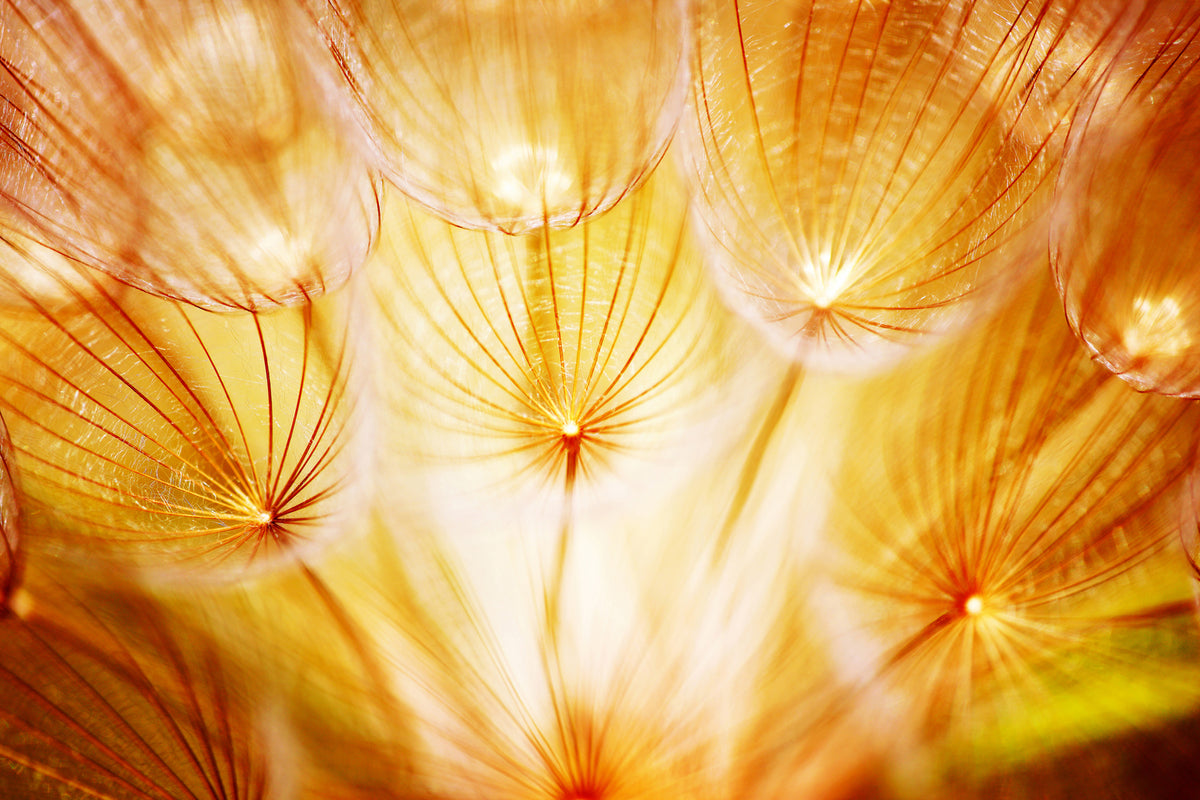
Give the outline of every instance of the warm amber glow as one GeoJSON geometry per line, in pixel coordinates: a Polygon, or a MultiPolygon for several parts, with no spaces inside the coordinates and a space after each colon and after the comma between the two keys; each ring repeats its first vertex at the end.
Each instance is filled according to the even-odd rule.
{"type": "Polygon", "coordinates": [[[108,296],[99,283],[85,312],[57,316],[53,308],[0,318],[0,356],[6,365],[0,384],[0,409],[15,435],[14,448],[22,461],[22,503],[30,517],[32,548],[68,561],[106,559],[176,579],[185,576],[228,580],[313,550],[351,528],[356,492],[348,481],[358,468],[361,451],[355,421],[355,337],[349,327],[349,296],[335,296],[268,316],[223,317],[152,297],[138,295],[136,304],[108,296]]]}
{"type": "Polygon", "coordinates": [[[447,219],[464,226],[512,232],[535,230],[543,225],[570,226],[610,208],[652,171],[668,144],[685,96],[688,4],[682,0],[644,0],[636,3],[461,0],[437,3],[337,0],[315,13],[340,64],[355,109],[387,175],[410,196],[447,219]]]}
{"type": "Polygon", "coordinates": [[[1097,800],[1195,797],[1200,756],[1200,404],[1200,303],[1200,2],[1178,0],[0,0],[0,798],[7,800],[1097,800]]]}
{"type": "Polygon", "coordinates": [[[1122,717],[1093,702],[1089,684],[1062,681],[1055,665],[1070,655],[1138,690],[1145,710],[1200,709],[1200,693],[1182,688],[1195,668],[1195,641],[1179,656],[1163,653],[1152,669],[1125,644],[1171,618],[1187,596],[1176,550],[1179,491],[1189,470],[1197,407],[1135,392],[1091,363],[1058,315],[1058,296],[1044,277],[998,318],[959,341],[936,350],[907,369],[868,383],[861,395],[860,425],[848,441],[849,453],[872,451],[873,458],[846,457],[826,538],[841,616],[829,633],[835,647],[888,687],[884,708],[899,709],[896,721],[933,733],[941,749],[984,760],[1012,758],[1021,738],[995,731],[1032,731],[1047,685],[1056,686],[1055,702],[1079,704],[1070,732],[1054,733],[1053,720],[1041,720],[1046,747],[1065,737],[1108,734],[1122,717]]]}
{"type": "Polygon", "coordinates": [[[388,327],[388,362],[382,374],[389,396],[400,481],[428,480],[444,511],[522,506],[548,491],[551,496],[621,497],[653,486],[632,476],[653,473],[663,480],[725,434],[711,423],[721,402],[713,389],[737,368],[730,355],[744,336],[716,313],[718,298],[704,282],[699,255],[686,229],[686,211],[678,181],[665,169],[612,213],[570,229],[516,237],[457,229],[397,201],[372,281],[374,298],[388,327]]]}
{"type": "Polygon", "coordinates": [[[1184,353],[1193,341],[1182,317],[1180,302],[1172,297],[1165,297],[1155,301],[1145,297],[1139,297],[1134,300],[1130,324],[1124,332],[1123,345],[1134,358],[1149,358],[1174,357],[1184,353]]]}
{"type": "Polygon", "coordinates": [[[7,767],[0,774],[0,791],[10,797],[37,797],[29,787],[62,786],[62,797],[119,797],[135,785],[148,795],[167,798],[218,797],[254,800],[273,797],[289,781],[292,741],[278,729],[267,733],[247,707],[230,699],[241,691],[232,662],[214,649],[204,630],[169,623],[162,612],[127,596],[107,597],[105,613],[97,620],[87,605],[97,603],[98,592],[77,586],[63,587],[38,574],[30,581],[40,603],[19,602],[20,613],[0,620],[0,693],[5,699],[0,755],[7,767]]]}
{"type": "Polygon", "coordinates": [[[1200,286],[1195,267],[1200,250],[1195,203],[1200,196],[1200,175],[1194,156],[1200,130],[1200,116],[1195,111],[1198,94],[1195,14],[1152,4],[1143,13],[1150,23],[1134,32],[1116,58],[1117,67],[1092,92],[1072,128],[1051,239],[1053,264],[1070,324],[1098,361],[1139,390],[1189,397],[1200,397],[1200,286]],[[1163,44],[1152,34],[1173,24],[1178,26],[1163,44]]]}
{"type": "MultiPolygon", "coordinates": [[[[50,240],[56,249],[149,292],[216,309],[266,308],[303,302],[341,284],[367,259],[378,227],[378,185],[359,154],[332,128],[333,114],[318,102],[317,76],[291,56],[304,31],[290,12],[271,3],[194,3],[159,5],[123,15],[104,2],[72,2],[70,14],[26,0],[12,0],[0,8],[5,33],[0,54],[13,68],[0,77],[7,103],[3,123],[24,141],[7,160],[0,182],[7,203],[2,216],[22,236],[50,240]]],[[[10,266],[0,274],[21,288],[39,290],[46,283],[10,266]]],[[[51,257],[39,260],[63,274],[51,257]]]]}
{"type": "Polygon", "coordinates": [[[696,107],[683,126],[711,261],[733,307],[752,321],[785,353],[809,364],[847,366],[886,362],[925,338],[939,337],[987,312],[989,300],[1001,297],[1037,257],[1061,136],[1062,118],[1087,75],[1078,58],[1096,55],[1114,14],[1072,3],[854,3],[825,0],[746,0],[736,3],[701,2],[697,24],[696,107]],[[1073,69],[1041,69],[1045,61],[1026,61],[1033,51],[1045,60],[1070,59],[1073,69]],[[1029,102],[1025,92],[1051,95],[1056,107],[1029,102]]]}

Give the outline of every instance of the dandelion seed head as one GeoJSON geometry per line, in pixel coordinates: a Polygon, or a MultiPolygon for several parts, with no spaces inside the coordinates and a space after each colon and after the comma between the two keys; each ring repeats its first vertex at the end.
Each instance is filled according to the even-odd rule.
{"type": "MultiPolygon", "coordinates": [[[[125,565],[173,579],[175,562],[194,562],[232,580],[283,552],[305,573],[381,708],[335,722],[322,694],[366,706],[355,674],[326,674],[316,661],[280,653],[304,670],[301,705],[279,714],[297,725],[316,770],[347,778],[346,798],[409,788],[433,796],[621,800],[629,797],[849,796],[837,774],[857,770],[904,717],[1022,741],[1027,717],[1061,713],[1054,670],[1070,673],[1067,694],[1097,673],[1163,682],[1120,628],[1182,616],[1177,596],[1149,606],[1146,572],[1172,531],[1157,506],[1196,448],[1172,445],[1176,427],[1195,431],[1196,417],[1147,404],[1023,318],[992,329],[961,363],[900,369],[898,383],[866,399],[883,419],[818,417],[811,442],[800,431],[796,364],[760,427],[743,425],[754,391],[727,365],[754,349],[731,344],[693,257],[691,204],[714,231],[734,307],[808,367],[880,363],[919,338],[950,332],[999,294],[1036,246],[1019,244],[1055,174],[1051,137],[1078,97],[1059,74],[1076,72],[1092,42],[1060,36],[1051,0],[1022,5],[1038,18],[1012,23],[988,4],[743,0],[688,24],[693,2],[301,2],[334,51],[371,142],[345,143],[303,96],[333,104],[338,88],[292,75],[289,17],[236,11],[221,25],[201,24],[172,56],[128,37],[151,70],[145,79],[107,54],[121,92],[159,112],[127,122],[113,115],[120,142],[85,159],[57,158],[31,136],[30,159],[79,189],[79,212],[62,223],[127,219],[63,252],[17,234],[5,241],[39,263],[11,281],[50,298],[74,288],[73,252],[98,260],[137,249],[112,275],[130,283],[130,304],[78,301],[88,320],[51,311],[0,323],[0,409],[16,417],[37,555],[69,550],[81,569],[103,551],[125,565]],[[367,382],[352,381],[348,324],[324,326],[314,294],[334,289],[368,257],[383,199],[355,146],[424,207],[444,216],[405,241],[394,271],[375,269],[382,352],[367,382]],[[696,32],[698,192],[643,201],[691,80],[683,35],[696,32]],[[372,533],[393,534],[397,580],[375,580],[371,561],[308,565],[317,544],[354,532],[352,509],[370,511],[372,533]],[[304,718],[380,738],[397,762],[367,776],[345,772],[304,718]],[[815,585],[837,584],[806,609],[792,509],[838,561],[815,585]],[[727,481],[698,471],[697,444],[749,444],[744,469],[727,481]],[[235,313],[294,303],[291,312],[231,315],[223,322],[136,295],[138,288],[235,313]],[[789,449],[846,456],[810,482],[789,449]],[[378,479],[375,467],[411,458],[417,480],[378,479]],[[472,506],[483,524],[426,525],[472,506]],[[871,707],[872,732],[843,717],[850,704],[871,707]],[[420,486],[438,468],[452,489],[438,496],[420,486]],[[808,626],[829,630],[828,654],[810,645],[808,626]],[[784,492],[820,502],[768,508],[784,492]],[[1003,108],[1020,86],[1022,112],[1003,108]]],[[[257,741],[256,705],[293,695],[286,678],[241,682],[256,672],[254,651],[239,659],[226,687],[216,643],[238,642],[197,627],[176,638],[175,612],[152,622],[154,602],[110,628],[101,602],[77,626],[82,638],[57,630],[66,605],[5,579],[0,557],[0,795],[41,758],[26,741],[52,746],[39,781],[61,780],[63,793],[260,799],[295,795],[260,776],[301,771],[257,741]]],[[[1101,292],[1117,297],[1130,375],[1149,354],[1186,355],[1192,305],[1175,287],[1101,292]]],[[[77,124],[88,113],[86,64],[13,104],[32,126],[85,152],[105,128],[77,124]]],[[[340,659],[302,607],[239,632],[282,634],[289,617],[311,645],[340,659]]],[[[115,36],[64,36],[66,54],[109,50],[115,36]]],[[[0,504],[0,543],[15,560],[16,507],[0,504]]],[[[1149,703],[1186,712],[1194,694],[1163,691],[1149,703]]],[[[1116,5],[1120,0],[1067,0],[1062,7],[1116,5]]],[[[1122,707],[1122,725],[1150,717],[1122,707]]]]}

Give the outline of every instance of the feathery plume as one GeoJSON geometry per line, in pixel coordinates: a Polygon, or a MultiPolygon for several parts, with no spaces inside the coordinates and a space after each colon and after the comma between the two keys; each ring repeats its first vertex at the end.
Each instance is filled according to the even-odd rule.
{"type": "Polygon", "coordinates": [[[890,361],[923,338],[962,326],[993,306],[1036,263],[1057,156],[1055,143],[1063,121],[1050,103],[1056,91],[1082,82],[1082,61],[1112,29],[1090,18],[1117,14],[1109,5],[1050,0],[1025,4],[955,0],[904,0],[900,2],[821,0],[702,2],[695,33],[694,112],[680,130],[688,146],[701,232],[707,233],[710,263],[732,306],[758,325],[785,354],[811,364],[841,368],[890,361]],[[1041,70],[1056,55],[1072,66],[1041,70]]]}
{"type": "Polygon", "coordinates": [[[1136,393],[1089,362],[1059,318],[1054,288],[1044,279],[964,344],[947,347],[902,374],[871,384],[867,396],[892,398],[885,407],[863,408],[856,438],[878,456],[847,459],[838,478],[838,493],[827,535],[829,582],[818,596],[836,653],[862,680],[865,692],[883,691],[914,724],[913,732],[934,737],[955,769],[994,769],[1066,741],[1095,738],[1200,706],[1196,680],[1200,642],[1186,624],[1191,606],[1177,545],[1179,490],[1193,460],[1197,406],[1136,393]]]}
{"type": "MultiPolygon", "coordinates": [[[[737,394],[719,396],[713,387],[735,374],[736,343],[744,341],[705,282],[686,224],[686,202],[666,171],[611,213],[568,231],[549,230],[517,237],[460,229],[396,203],[372,277],[385,348],[379,370],[394,430],[396,462],[445,486],[429,495],[464,509],[527,509],[543,514],[543,497],[601,498],[607,503],[649,482],[659,488],[719,439],[722,402],[735,407],[737,394]]],[[[396,469],[396,481],[411,483],[403,468],[396,469]]]]}
{"type": "Polygon", "coordinates": [[[6,796],[48,800],[280,800],[291,797],[287,738],[271,715],[246,698],[201,630],[173,631],[170,623],[148,600],[105,596],[38,575],[13,598],[13,613],[0,622],[0,694],[5,699],[0,715],[0,789],[6,796]]]}
{"type": "Polygon", "coordinates": [[[538,0],[455,0],[439,3],[414,3],[401,0],[307,0],[345,79],[345,88],[388,178],[412,198],[457,225],[519,233],[547,225],[568,227],[613,206],[652,171],[665,150],[681,112],[687,84],[686,38],[689,3],[684,0],[645,0],[637,3],[545,2],[538,0]]]}
{"type": "Polygon", "coordinates": [[[114,0],[82,0],[48,5],[32,0],[6,0],[0,7],[0,82],[1,234],[76,258],[146,291],[216,309],[256,309],[300,302],[340,284],[367,258],[378,224],[378,186],[365,165],[339,137],[305,58],[305,41],[286,4],[200,0],[133,7],[114,0]]]}
{"type": "Polygon", "coordinates": [[[219,315],[136,292],[119,301],[94,283],[83,313],[63,316],[30,300],[33,310],[0,317],[0,407],[9,423],[22,480],[27,544],[41,554],[82,564],[101,560],[164,575],[230,579],[314,550],[351,527],[360,450],[356,413],[354,292],[267,314],[219,315]]]}
{"type": "Polygon", "coordinates": [[[632,560],[652,530],[678,516],[668,513],[619,527],[580,520],[572,530],[572,547],[560,558],[522,526],[491,525],[470,540],[410,526],[393,533],[399,549],[387,565],[395,576],[368,606],[375,608],[367,625],[394,667],[397,690],[413,713],[415,775],[431,796],[616,800],[676,796],[701,798],[726,796],[738,725],[739,679],[747,685],[759,663],[736,647],[713,646],[712,635],[725,636],[730,644],[757,642],[763,626],[744,628],[737,623],[777,598],[766,589],[731,598],[729,588],[688,581],[686,568],[657,572],[632,560]]]}
{"type": "Polygon", "coordinates": [[[1165,4],[1143,22],[1074,121],[1056,201],[1052,238],[1053,266],[1071,326],[1097,361],[1139,390],[1186,397],[1200,397],[1200,283],[1194,266],[1200,251],[1200,172],[1194,155],[1200,140],[1200,117],[1195,108],[1200,95],[1200,8],[1165,4]],[[1145,28],[1156,34],[1147,43],[1145,28]]]}

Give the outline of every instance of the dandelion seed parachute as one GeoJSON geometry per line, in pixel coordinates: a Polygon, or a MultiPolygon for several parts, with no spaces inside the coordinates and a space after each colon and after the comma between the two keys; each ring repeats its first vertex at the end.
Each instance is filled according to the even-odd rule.
{"type": "Polygon", "coordinates": [[[378,800],[423,797],[414,775],[414,753],[411,715],[395,694],[383,653],[366,624],[378,602],[378,594],[403,596],[407,590],[391,567],[395,551],[380,525],[370,525],[364,534],[330,548],[317,559],[263,575],[253,581],[180,592],[169,586],[157,593],[170,603],[170,611],[192,627],[211,632],[216,648],[228,657],[246,686],[270,687],[286,713],[289,732],[304,758],[294,778],[305,800],[378,800]]]}
{"type": "Polygon", "coordinates": [[[1049,101],[1084,70],[1073,55],[1109,30],[1094,20],[1108,4],[1038,2],[1030,4],[925,0],[886,2],[815,0],[745,0],[729,3],[704,2],[697,16],[693,113],[680,129],[688,148],[701,230],[707,232],[709,260],[732,306],[755,323],[782,352],[810,364],[843,368],[887,362],[920,342],[975,320],[1019,281],[1038,254],[1056,159],[1053,143],[1062,121],[1049,101]],[[1086,11],[1092,33],[1070,37],[1063,33],[1086,11]],[[1055,54],[1071,62],[1072,69],[1039,70],[1055,54]]]}
{"type": "MultiPolygon", "coordinates": [[[[378,224],[378,186],[365,164],[340,137],[321,104],[318,81],[305,58],[305,42],[284,4],[203,0],[132,8],[109,0],[77,0],[50,8],[30,0],[9,0],[0,9],[4,39],[0,46],[0,91],[5,101],[0,113],[0,191],[4,238],[31,242],[37,259],[58,251],[144,290],[209,308],[264,308],[300,302],[342,283],[367,258],[378,224]]],[[[24,275],[19,261],[7,274],[24,275]]]]}
{"type": "Polygon", "coordinates": [[[411,709],[420,744],[414,752],[418,778],[434,797],[569,798],[717,797],[728,771],[729,748],[738,728],[724,723],[738,715],[726,684],[705,678],[728,677],[723,670],[753,672],[757,664],[735,648],[718,647],[707,635],[719,630],[731,641],[754,640],[759,628],[746,632],[719,613],[739,604],[722,591],[715,602],[702,585],[685,586],[672,580],[685,571],[671,564],[669,583],[681,592],[666,617],[648,613],[650,594],[669,599],[660,573],[633,562],[634,556],[669,512],[627,527],[578,521],[561,572],[544,566],[524,530],[493,524],[488,536],[468,544],[439,532],[409,528],[396,540],[399,554],[387,563],[395,576],[381,585],[401,589],[377,593],[372,630],[394,666],[398,689],[411,709]],[[558,572],[560,592],[545,579],[558,572]]]}
{"type": "Polygon", "coordinates": [[[1018,0],[975,1],[977,34],[985,40],[1005,41],[1008,46],[1009,69],[988,71],[981,86],[988,97],[1002,107],[1002,127],[1012,136],[1034,148],[1048,150],[1057,165],[1068,125],[1082,100],[1136,36],[1145,31],[1151,9],[1178,0],[1040,0],[1031,3],[1018,0]]]}
{"type": "Polygon", "coordinates": [[[1073,125],[1057,199],[1052,234],[1053,266],[1071,326],[1097,361],[1139,390],[1192,398],[1200,397],[1200,281],[1195,268],[1200,249],[1200,171],[1194,158],[1200,142],[1200,115],[1195,108],[1200,95],[1200,10],[1188,6],[1166,18],[1150,18],[1172,32],[1163,51],[1147,64],[1145,42],[1134,37],[1073,125]]]}
{"type": "Polygon", "coordinates": [[[385,355],[379,369],[394,431],[398,485],[413,485],[405,470],[426,476],[435,506],[443,496],[446,509],[523,509],[566,494],[605,501],[638,491],[639,485],[663,486],[673,473],[702,457],[721,436],[720,404],[736,405],[736,393],[717,399],[712,387],[735,373],[734,353],[741,331],[725,315],[706,282],[685,225],[686,203],[675,180],[664,170],[628,201],[602,217],[571,229],[514,236],[458,229],[408,206],[394,203],[371,281],[382,324],[385,355]]]}
{"type": "Polygon", "coordinates": [[[828,537],[831,583],[826,594],[833,646],[846,663],[872,663],[867,682],[877,684],[956,769],[999,769],[1068,742],[1094,739],[1200,708],[1196,679],[1200,642],[1191,627],[1172,624],[1187,618],[1188,590],[1177,548],[1179,490],[1193,457],[1197,406],[1136,393],[1088,361],[1057,314],[1057,295],[1046,279],[961,345],[944,348],[905,373],[870,385],[865,397],[894,397],[885,410],[863,408],[859,436],[881,452],[878,458],[847,461],[837,484],[869,502],[843,503],[832,513],[828,537]]]}
{"type": "MultiPolygon", "coordinates": [[[[415,760],[435,796],[651,798],[665,796],[766,798],[853,784],[877,751],[863,745],[862,730],[829,718],[830,663],[795,613],[792,561],[779,551],[771,510],[757,507],[780,498],[751,492],[753,508],[735,514],[732,534],[725,533],[728,498],[744,477],[727,466],[745,457],[746,440],[734,439],[707,465],[695,465],[687,482],[673,488],[655,487],[661,504],[632,504],[618,522],[599,515],[579,515],[570,529],[571,547],[560,557],[542,543],[536,524],[492,515],[473,527],[470,535],[431,526],[391,526],[399,555],[370,561],[389,564],[398,577],[364,582],[399,589],[354,606],[379,608],[371,628],[392,662],[424,745],[415,760]],[[775,768],[781,753],[811,767],[802,778],[775,768]],[[838,751],[852,737],[856,744],[851,755],[838,751]],[[820,709],[826,718],[814,720],[807,712],[820,709]]],[[[814,459],[790,457],[766,468],[819,469],[814,459]]],[[[738,424],[753,429],[761,406],[755,404],[738,424]]]]}
{"type": "Polygon", "coordinates": [[[457,225],[515,232],[548,225],[569,226],[612,206],[653,169],[669,142],[686,96],[685,36],[688,4],[682,0],[617,3],[466,0],[432,3],[403,0],[333,0],[312,3],[314,15],[344,73],[347,89],[389,179],[411,197],[457,225]]]}
{"type": "Polygon", "coordinates": [[[119,303],[96,286],[86,313],[64,316],[32,303],[34,309],[0,318],[0,409],[9,423],[22,480],[26,543],[42,557],[67,560],[78,565],[115,564],[163,577],[222,580],[241,577],[314,551],[352,529],[360,451],[356,419],[354,293],[349,292],[271,314],[218,315],[139,293],[119,303]]]}
{"type": "Polygon", "coordinates": [[[285,800],[291,796],[288,736],[262,704],[270,693],[248,697],[200,630],[179,631],[147,600],[103,598],[38,576],[14,598],[14,613],[0,622],[0,691],[5,699],[0,715],[0,793],[29,800],[146,800],[285,800]]]}

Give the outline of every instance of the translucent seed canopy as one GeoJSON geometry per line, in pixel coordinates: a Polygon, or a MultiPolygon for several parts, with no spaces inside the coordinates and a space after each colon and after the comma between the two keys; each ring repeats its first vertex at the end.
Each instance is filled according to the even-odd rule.
{"type": "Polygon", "coordinates": [[[419,736],[415,772],[433,797],[463,797],[482,793],[504,800],[556,800],[572,796],[623,799],[666,796],[702,797],[728,773],[727,745],[737,734],[726,726],[727,685],[699,678],[690,669],[700,651],[713,662],[702,669],[706,676],[720,676],[728,664],[743,665],[739,652],[711,649],[711,639],[697,635],[696,617],[705,617],[704,634],[719,631],[740,642],[743,634],[720,612],[727,608],[697,586],[693,594],[672,573],[666,583],[677,591],[668,621],[650,610],[646,596],[667,587],[653,582],[659,573],[632,564],[629,542],[649,540],[650,524],[631,531],[581,520],[562,568],[561,594],[527,578],[541,569],[524,536],[504,537],[502,521],[490,526],[490,535],[470,542],[413,533],[396,537],[403,554],[387,565],[389,580],[363,584],[378,615],[369,625],[386,654],[419,736]]]}
{"type": "Polygon", "coordinates": [[[232,687],[226,665],[199,631],[171,632],[166,619],[147,603],[114,603],[107,597],[102,612],[91,606],[98,600],[51,583],[18,593],[17,613],[0,620],[0,688],[6,701],[0,713],[0,793],[31,800],[285,800],[290,797],[287,755],[279,730],[268,729],[257,701],[249,703],[232,687]]]}
{"type": "Polygon", "coordinates": [[[406,452],[427,479],[441,475],[457,500],[507,497],[519,505],[541,490],[632,491],[652,464],[663,480],[719,436],[717,381],[733,374],[732,349],[738,338],[706,282],[686,226],[686,206],[677,184],[664,173],[611,213],[575,228],[515,236],[462,230],[396,202],[371,280],[385,331],[386,359],[381,369],[399,452],[406,452]]]}
{"type": "Polygon", "coordinates": [[[354,387],[356,348],[350,321],[354,295],[345,293],[271,314],[217,315],[180,303],[140,295],[125,305],[97,290],[101,297],[85,313],[62,318],[46,310],[11,315],[0,321],[0,409],[10,423],[27,509],[28,543],[39,552],[79,564],[114,563],[156,575],[224,580],[283,563],[312,550],[351,529],[359,454],[355,420],[358,392],[354,387]]]}
{"type": "Polygon", "coordinates": [[[1200,92],[1200,10],[1177,15],[1170,70],[1156,63],[1146,68],[1136,38],[1074,123],[1057,199],[1052,234],[1053,266],[1071,326],[1097,361],[1139,390],[1193,398],[1200,396],[1200,276],[1195,268],[1200,254],[1200,170],[1195,158],[1200,142],[1200,115],[1195,108],[1200,92]]]}
{"type": "Polygon", "coordinates": [[[1037,81],[1039,62],[1026,60],[1035,36],[1049,49],[1065,45],[1051,24],[1066,25],[1060,16],[1038,14],[1048,3],[936,2],[929,1],[748,0],[736,3],[702,2],[695,29],[694,112],[680,129],[688,146],[700,228],[707,232],[709,259],[731,305],[751,320],[786,354],[810,364],[839,368],[881,363],[902,354],[921,339],[960,327],[991,307],[1030,266],[1038,249],[1055,159],[1049,146],[1059,122],[1043,103],[1054,74],[1037,81]]]}
{"type": "Polygon", "coordinates": [[[612,206],[653,169],[672,135],[686,95],[687,3],[682,0],[645,0],[641,2],[565,2],[470,0],[431,3],[420,0],[338,0],[314,4],[314,12],[344,73],[346,84],[388,178],[406,193],[445,218],[463,226],[517,232],[544,225],[569,226],[612,206]]]}
{"type": "MultiPolygon", "coordinates": [[[[320,99],[319,83],[305,60],[308,48],[286,5],[200,0],[142,7],[137,13],[109,0],[71,3],[52,10],[30,0],[15,0],[0,10],[6,36],[0,46],[0,88],[7,102],[0,112],[0,198],[0,235],[27,250],[61,274],[71,274],[47,255],[59,251],[147,291],[210,308],[261,308],[296,303],[342,283],[365,260],[378,226],[378,188],[367,166],[340,137],[320,99]]],[[[23,278],[20,261],[5,272],[23,278]]]]}
{"type": "Polygon", "coordinates": [[[1036,148],[1048,150],[1053,159],[1059,158],[1066,131],[1083,97],[1107,73],[1118,53],[1145,29],[1151,8],[1167,5],[1163,0],[1039,0],[1030,3],[1019,0],[977,0],[972,3],[976,37],[1004,42],[1010,68],[990,70],[983,77],[986,94],[1003,107],[1003,126],[1008,134],[1036,148]]]}
{"type": "Polygon", "coordinates": [[[1090,362],[1061,320],[1053,287],[1043,280],[1040,288],[960,345],[943,348],[913,365],[913,373],[881,379],[865,396],[856,446],[877,448],[878,459],[847,459],[837,485],[870,500],[836,505],[828,533],[832,582],[826,602],[836,649],[847,665],[871,663],[870,676],[881,681],[901,719],[950,748],[965,749],[983,770],[1079,739],[1100,738],[1136,719],[1166,718],[1200,706],[1195,660],[1200,641],[1187,623],[1190,592],[1177,548],[1179,492],[1190,468],[1197,407],[1137,393],[1090,362]],[[886,410],[869,410],[870,399],[884,392],[893,399],[886,410]]]}

